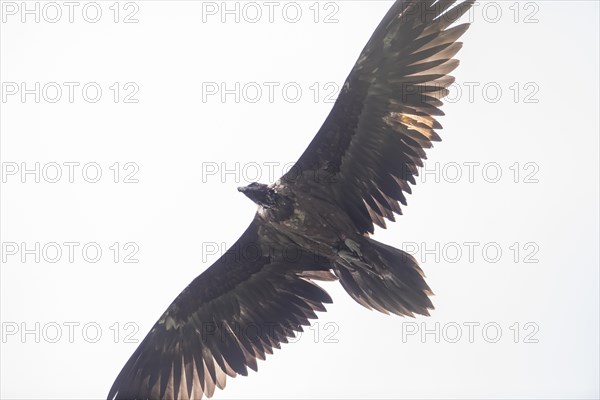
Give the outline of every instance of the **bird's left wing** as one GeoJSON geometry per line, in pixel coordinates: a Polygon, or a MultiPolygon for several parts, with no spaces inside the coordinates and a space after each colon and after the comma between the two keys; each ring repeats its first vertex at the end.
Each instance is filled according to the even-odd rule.
{"type": "Polygon", "coordinates": [[[226,376],[247,375],[247,367],[257,370],[256,359],[261,359],[292,337],[317,316],[314,311],[325,311],[324,304],[332,301],[325,291],[312,282],[311,278],[326,280],[335,279],[328,271],[324,261],[317,256],[304,253],[296,248],[267,243],[264,227],[255,219],[236,244],[208,269],[194,280],[171,304],[133,354],[116,379],[107,398],[132,399],[178,399],[211,397],[216,387],[224,388],[226,376]]]}
{"type": "Polygon", "coordinates": [[[459,63],[453,58],[462,46],[457,40],[467,29],[469,24],[453,25],[473,4],[474,0],[397,0],[382,21],[365,47],[348,77],[330,114],[315,137],[294,167],[283,179],[289,184],[296,184],[304,190],[310,190],[310,184],[326,185],[331,193],[330,201],[337,203],[352,219],[359,233],[374,232],[374,223],[385,228],[385,219],[394,220],[394,213],[401,214],[399,203],[406,204],[404,193],[411,193],[410,184],[416,183],[415,176],[426,157],[425,150],[441,139],[435,131],[441,127],[435,117],[443,114],[440,108],[442,101],[454,79],[450,74],[459,63]]]}

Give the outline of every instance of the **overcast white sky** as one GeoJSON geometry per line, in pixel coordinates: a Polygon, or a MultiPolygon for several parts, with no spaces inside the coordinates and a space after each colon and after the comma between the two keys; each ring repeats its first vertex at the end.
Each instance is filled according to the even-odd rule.
{"type": "MultiPolygon", "coordinates": [[[[25,13],[21,2],[3,1],[0,45],[2,190],[1,347],[0,398],[103,398],[132,351],[171,301],[196,276],[218,258],[218,248],[232,244],[251,220],[256,207],[235,188],[252,180],[273,181],[298,157],[320,126],[354,61],[392,2],[368,1],[226,3],[235,13],[225,15],[222,3],[193,1],[78,2],[73,9],[63,3],[25,2],[31,14],[25,13]]],[[[225,391],[216,392],[215,398],[431,398],[436,397],[489,398],[564,397],[595,398],[599,397],[598,114],[598,2],[590,1],[480,2],[468,17],[474,24],[464,37],[457,78],[442,120],[444,141],[429,152],[430,161],[398,222],[376,232],[375,239],[416,253],[435,293],[436,310],[430,318],[404,319],[367,311],[353,301],[336,282],[325,285],[335,302],[300,339],[259,364],[259,372],[229,380],[225,391]]]]}

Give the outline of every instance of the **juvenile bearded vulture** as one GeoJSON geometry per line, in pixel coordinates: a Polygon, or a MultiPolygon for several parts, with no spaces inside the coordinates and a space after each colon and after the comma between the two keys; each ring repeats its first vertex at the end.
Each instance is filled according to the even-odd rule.
{"type": "Polygon", "coordinates": [[[211,397],[217,387],[224,388],[227,376],[246,375],[249,368],[257,371],[257,362],[310,324],[332,299],[314,280],[338,280],[351,297],[366,308],[401,315],[427,314],[434,307],[428,297],[431,292],[415,259],[401,250],[380,243],[368,237],[376,225],[385,228],[385,220],[394,221],[394,214],[401,214],[399,203],[406,205],[405,193],[410,193],[427,148],[440,139],[435,130],[441,128],[435,117],[443,114],[439,108],[454,78],[449,75],[459,63],[453,58],[463,44],[456,41],[468,29],[468,24],[449,27],[472,6],[473,1],[435,0],[412,1],[398,0],[391,8],[367,44],[349,75],[331,112],[319,131],[290,172],[271,185],[255,183],[238,189],[258,205],[258,210],[249,226],[232,248],[181,292],[156,323],[118,375],[108,395],[108,399],[179,399],[211,397]]]}

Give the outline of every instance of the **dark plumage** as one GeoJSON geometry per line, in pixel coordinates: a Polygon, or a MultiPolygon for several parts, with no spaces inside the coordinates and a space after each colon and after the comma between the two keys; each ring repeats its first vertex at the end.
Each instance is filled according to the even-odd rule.
{"type": "Polygon", "coordinates": [[[427,148],[440,139],[434,130],[442,128],[433,116],[443,115],[439,108],[453,78],[448,75],[459,64],[453,57],[462,45],[455,41],[468,29],[468,23],[449,28],[472,4],[471,0],[455,4],[454,0],[399,1],[391,8],[364,49],[347,79],[332,111],[292,171],[270,186],[256,183],[238,189],[260,206],[253,221],[234,246],[183,290],[160,318],[120,372],[109,392],[108,398],[199,398],[213,395],[215,387],[224,388],[226,376],[246,375],[249,368],[257,370],[256,359],[262,359],[303,329],[332,299],[314,280],[338,280],[353,299],[367,308],[400,315],[427,314],[434,307],[428,297],[431,292],[416,261],[408,254],[369,238],[376,225],[385,227],[385,219],[394,221],[394,214],[402,214],[399,203],[406,204],[405,193],[410,193],[427,148]]]}

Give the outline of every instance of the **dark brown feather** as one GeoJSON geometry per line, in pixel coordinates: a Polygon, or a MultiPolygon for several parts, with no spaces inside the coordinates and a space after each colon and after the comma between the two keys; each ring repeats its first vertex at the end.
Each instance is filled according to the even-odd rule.
{"type": "Polygon", "coordinates": [[[257,370],[256,359],[265,359],[265,353],[271,354],[273,347],[279,348],[317,316],[313,310],[324,311],[324,303],[331,303],[331,299],[324,290],[313,283],[309,278],[331,277],[328,263],[320,265],[320,260],[312,255],[299,255],[300,265],[277,256],[282,253],[265,248],[255,220],[232,248],[185,289],[169,307],[127,362],[110,391],[109,398],[167,398],[212,396],[215,387],[224,388],[226,376],[247,375],[247,367],[257,370]],[[261,254],[248,257],[241,250],[251,245],[261,249],[261,254]],[[308,258],[315,262],[312,266],[305,263],[308,258]],[[249,334],[255,327],[256,334],[249,334]]]}
{"type": "Polygon", "coordinates": [[[296,164],[295,171],[305,171],[303,176],[287,183],[300,186],[319,169],[333,174],[335,201],[350,215],[360,233],[373,233],[374,224],[385,228],[385,219],[394,220],[393,213],[401,214],[397,202],[407,203],[402,192],[411,193],[406,182],[416,183],[415,177],[426,158],[425,149],[432,148],[432,142],[441,141],[435,130],[442,127],[434,117],[443,115],[441,99],[449,93],[447,88],[454,80],[449,73],[457,67],[458,61],[453,58],[463,45],[456,40],[469,28],[467,23],[448,28],[473,5],[473,0],[459,2],[444,0],[440,1],[399,1],[394,4],[367,44],[350,74],[330,114],[317,134],[296,164]]]}

